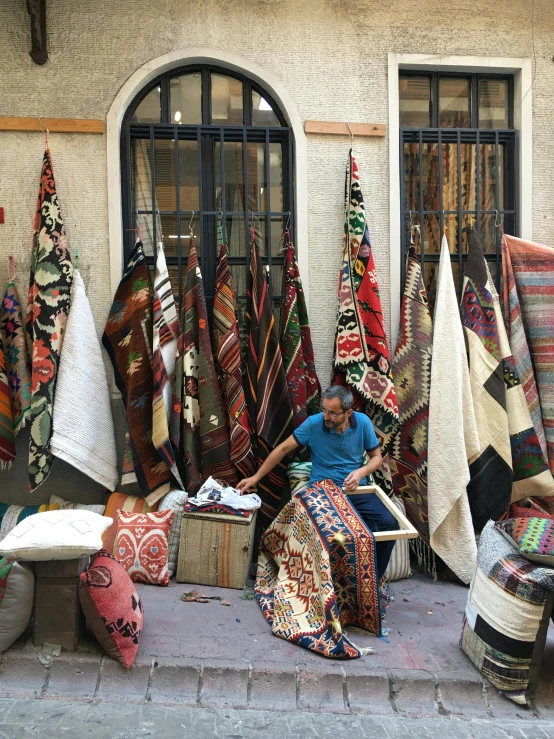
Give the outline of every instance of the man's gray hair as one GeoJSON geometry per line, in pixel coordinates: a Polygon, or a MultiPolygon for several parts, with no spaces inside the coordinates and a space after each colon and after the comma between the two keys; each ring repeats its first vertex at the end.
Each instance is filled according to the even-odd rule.
{"type": "Polygon", "coordinates": [[[353,405],[353,396],[351,391],[346,387],[338,385],[331,385],[322,395],[322,400],[325,399],[331,400],[336,398],[339,399],[343,413],[344,412],[351,409],[353,405]]]}

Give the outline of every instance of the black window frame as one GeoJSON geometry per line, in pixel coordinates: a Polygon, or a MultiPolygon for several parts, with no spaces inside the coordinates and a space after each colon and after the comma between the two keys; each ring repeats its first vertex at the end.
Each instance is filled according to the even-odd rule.
{"type": "MultiPolygon", "coordinates": [[[[294,137],[293,132],[278,104],[268,90],[245,74],[213,64],[192,64],[173,69],[156,77],[137,94],[127,108],[122,122],[120,142],[124,259],[126,263],[136,240],[137,215],[150,215],[152,219],[153,240],[154,246],[159,240],[155,215],[169,215],[176,218],[177,232],[177,256],[165,255],[168,267],[178,267],[178,309],[182,306],[186,256],[182,254],[182,218],[194,216],[199,219],[201,252],[199,256],[209,316],[211,320],[219,244],[218,220],[223,212],[223,223],[231,216],[244,217],[245,256],[228,256],[229,265],[244,264],[248,274],[251,239],[250,229],[265,220],[266,248],[260,257],[268,275],[272,275],[271,266],[284,264],[284,255],[278,254],[271,242],[271,219],[283,218],[283,230],[288,229],[295,244],[294,137]],[[152,203],[155,208],[156,168],[153,141],[160,139],[197,141],[198,158],[199,211],[181,210],[179,184],[175,183],[176,195],[176,210],[133,211],[132,174],[132,154],[131,143],[133,139],[149,140],[152,189],[152,203]],[[264,143],[265,180],[270,183],[270,143],[282,144],[282,163],[283,211],[272,211],[269,191],[265,211],[248,209],[248,154],[247,143],[264,143]],[[211,74],[233,78],[242,82],[244,125],[211,124],[211,74]],[[175,123],[171,121],[170,80],[181,75],[201,74],[202,96],[202,124],[175,123]],[[242,206],[245,210],[231,211],[225,208],[224,142],[242,142],[244,189],[242,206]],[[160,90],[161,123],[132,122],[135,111],[144,98],[158,86],[160,90]],[[261,126],[252,124],[252,92],[258,93],[270,104],[281,126],[261,126]],[[221,207],[217,207],[215,189],[215,143],[220,142],[220,162],[222,182],[221,207]]],[[[269,293],[274,305],[284,301],[282,286],[274,286],[272,277],[268,281],[269,293]]],[[[175,171],[179,173],[179,146],[174,146],[175,171]]],[[[153,255],[147,255],[148,265],[155,266],[156,248],[153,255]]],[[[244,304],[246,297],[238,294],[239,303],[244,304]]]]}

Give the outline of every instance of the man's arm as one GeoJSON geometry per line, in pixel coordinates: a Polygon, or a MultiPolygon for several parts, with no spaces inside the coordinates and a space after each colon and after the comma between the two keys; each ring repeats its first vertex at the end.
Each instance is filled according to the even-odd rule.
{"type": "Polygon", "coordinates": [[[242,492],[247,492],[253,487],[266,475],[288,454],[298,447],[299,445],[293,435],[291,435],[271,452],[256,474],[248,478],[241,480],[236,488],[242,492]]]}
{"type": "Polygon", "coordinates": [[[376,449],[366,452],[369,458],[368,463],[360,468],[352,472],[345,478],[344,485],[344,489],[347,491],[354,491],[359,485],[361,479],[372,473],[381,466],[383,459],[379,448],[377,447],[376,449]]]}

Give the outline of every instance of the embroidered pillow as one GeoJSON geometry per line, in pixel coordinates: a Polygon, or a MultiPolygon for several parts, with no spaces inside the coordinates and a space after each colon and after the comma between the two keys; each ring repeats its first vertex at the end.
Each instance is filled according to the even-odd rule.
{"type": "Polygon", "coordinates": [[[549,566],[554,566],[554,521],[550,519],[532,517],[528,518],[514,518],[496,523],[497,529],[510,541],[516,546],[520,553],[529,560],[549,566]]]}
{"type": "Polygon", "coordinates": [[[171,509],[175,511],[170,530],[168,545],[168,570],[170,579],[174,575],[177,569],[177,565],[182,523],[182,517],[184,506],[188,496],[186,492],[179,490],[174,490],[169,493],[160,501],[158,509],[160,512],[171,509]]]}
{"type": "Polygon", "coordinates": [[[122,663],[126,668],[130,668],[135,659],[142,631],[144,615],[142,603],[128,574],[112,554],[103,549],[95,556],[89,569],[80,575],[79,594],[80,602],[88,624],[100,644],[112,658],[122,663]]]}
{"type": "Polygon", "coordinates": [[[50,511],[56,508],[60,510],[87,510],[102,515],[105,513],[106,506],[98,504],[80,504],[67,501],[60,497],[55,495],[51,495],[50,500],[50,511]]]}
{"type": "Polygon", "coordinates": [[[111,553],[114,553],[115,539],[116,541],[118,523],[117,518],[117,510],[139,513],[147,513],[158,509],[157,502],[153,507],[149,506],[144,497],[140,496],[123,493],[113,492],[109,498],[104,515],[111,517],[113,519],[113,523],[103,536],[103,544],[105,549],[111,553]]]}
{"type": "Polygon", "coordinates": [[[118,526],[115,550],[115,556],[128,573],[133,581],[165,586],[170,586],[170,580],[168,570],[168,540],[175,511],[171,509],[161,512],[139,513],[130,513],[118,510],[118,526]]]}

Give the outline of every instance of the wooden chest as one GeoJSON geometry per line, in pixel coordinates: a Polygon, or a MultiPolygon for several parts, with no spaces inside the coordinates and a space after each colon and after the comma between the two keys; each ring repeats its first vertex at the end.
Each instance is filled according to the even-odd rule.
{"type": "Polygon", "coordinates": [[[252,559],[257,510],[245,517],[214,513],[183,513],[176,581],[181,582],[240,589],[244,588],[247,579],[249,566],[252,559]]]}

